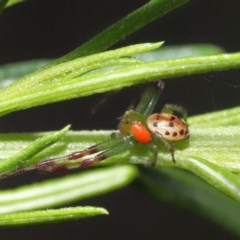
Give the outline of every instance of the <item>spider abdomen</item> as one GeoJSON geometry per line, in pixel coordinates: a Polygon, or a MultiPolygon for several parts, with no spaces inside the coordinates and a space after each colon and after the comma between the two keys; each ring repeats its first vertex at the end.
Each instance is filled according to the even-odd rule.
{"type": "Polygon", "coordinates": [[[185,139],[189,136],[189,132],[187,123],[186,123],[176,116],[171,114],[165,113],[157,113],[150,115],[147,119],[147,125],[150,131],[158,135],[160,134],[165,140],[170,141],[177,141],[185,139]]]}

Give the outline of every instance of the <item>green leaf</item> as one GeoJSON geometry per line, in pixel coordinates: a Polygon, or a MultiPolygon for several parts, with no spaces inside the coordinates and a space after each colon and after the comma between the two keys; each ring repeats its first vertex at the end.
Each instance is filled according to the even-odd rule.
{"type": "Polygon", "coordinates": [[[57,64],[77,58],[96,53],[103,51],[109,48],[119,41],[126,38],[127,36],[140,29],[151,22],[159,18],[178,7],[188,2],[188,0],[151,0],[138,9],[129,14],[121,20],[109,27],[99,34],[81,46],[59,59],[50,64],[50,66],[57,64]]]}
{"type": "Polygon", "coordinates": [[[48,86],[49,83],[55,82],[59,85],[60,81],[71,84],[70,80],[80,76],[91,71],[104,67],[112,66],[116,66],[124,64],[136,64],[136,60],[134,61],[128,60],[123,62],[122,58],[130,57],[135,54],[145,51],[148,51],[160,47],[163,43],[161,42],[152,44],[148,43],[144,44],[139,44],[131,46],[121,48],[117,50],[113,50],[81,58],[76,59],[71,61],[53,66],[46,69],[42,69],[36,72],[25,76],[10,86],[0,90],[1,96],[5,99],[12,95],[18,95],[22,92],[25,94],[32,89],[38,89],[42,86],[48,86]]]}
{"type": "Polygon", "coordinates": [[[215,55],[220,54],[225,52],[222,48],[215,45],[209,44],[185,44],[187,45],[164,46],[156,50],[154,50],[142,53],[136,55],[134,56],[146,62],[151,62],[155,61],[164,60],[178,59],[190,57],[205,56],[215,55]]]}
{"type": "Polygon", "coordinates": [[[78,97],[88,96],[94,94],[114,90],[148,81],[152,81],[158,79],[166,79],[174,77],[185,76],[194,74],[235,69],[240,67],[240,53],[225,54],[221,54],[209,56],[193,57],[154,62],[140,63],[135,61],[124,64],[119,67],[104,71],[98,72],[88,72],[101,67],[112,67],[112,60],[115,66],[120,64],[119,58],[133,55],[137,53],[151,50],[159,47],[161,43],[155,44],[141,44],[110,51],[74,60],[54,66],[44,70],[28,75],[9,87],[1,90],[0,93],[3,101],[0,104],[0,115],[4,115],[10,112],[35,106],[61,101],[78,97]]]}
{"type": "Polygon", "coordinates": [[[240,119],[240,107],[238,106],[236,107],[224,110],[216,111],[211,113],[207,113],[195,116],[193,116],[188,119],[188,124],[189,122],[190,126],[206,127],[229,126],[238,125],[239,127],[240,119]]]}
{"type": "Polygon", "coordinates": [[[130,166],[122,166],[105,168],[86,170],[83,172],[41,182],[19,187],[15,189],[0,191],[0,214],[5,214],[20,211],[26,211],[59,206],[65,204],[75,201],[84,199],[102,194],[124,187],[134,180],[138,175],[137,167],[130,166]]]}
{"type": "Polygon", "coordinates": [[[0,14],[1,16],[2,12],[9,0],[0,0],[0,14]]]}
{"type": "Polygon", "coordinates": [[[140,177],[141,183],[144,187],[146,191],[150,193],[159,199],[172,203],[182,208],[189,209],[195,213],[213,221],[219,224],[224,228],[230,230],[236,234],[240,235],[240,215],[238,214],[240,211],[240,203],[235,201],[194,175],[182,170],[174,168],[142,169],[142,167],[140,177]]]}
{"type": "Polygon", "coordinates": [[[10,7],[16,4],[23,2],[25,0],[0,0],[0,15],[1,15],[4,9],[5,8],[10,7]]]}
{"type": "Polygon", "coordinates": [[[8,0],[8,2],[6,6],[6,7],[10,7],[17,4],[24,2],[26,0],[8,0]]]}
{"type": "Polygon", "coordinates": [[[80,219],[87,218],[99,215],[106,215],[109,213],[104,208],[94,207],[90,207],[86,206],[88,207],[78,207],[66,208],[51,210],[33,211],[17,213],[8,214],[4,215],[0,215],[0,227],[11,226],[18,226],[27,225],[42,224],[59,222],[72,220],[76,220],[80,219]]]}
{"type": "Polygon", "coordinates": [[[34,164],[34,161],[32,161],[32,157],[49,146],[58,141],[65,135],[68,130],[69,130],[70,126],[68,126],[59,131],[47,134],[37,139],[25,148],[23,150],[19,151],[10,157],[0,162],[0,177],[4,177],[7,176],[19,168],[24,166],[34,164]]]}
{"type": "Polygon", "coordinates": [[[38,69],[46,64],[50,62],[50,60],[42,59],[40,60],[23,61],[21,62],[11,63],[4,65],[0,66],[0,88],[6,87],[7,86],[11,84],[19,78],[22,77],[27,74],[38,69]]]}

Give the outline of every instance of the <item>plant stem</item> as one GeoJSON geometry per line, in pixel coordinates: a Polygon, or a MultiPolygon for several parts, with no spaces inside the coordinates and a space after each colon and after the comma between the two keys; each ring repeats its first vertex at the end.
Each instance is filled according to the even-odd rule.
{"type": "MultiPolygon", "coordinates": [[[[57,80],[36,88],[30,89],[22,92],[15,89],[13,93],[8,95],[5,89],[5,97],[4,101],[0,102],[0,115],[4,115],[11,112],[18,110],[32,107],[79,97],[88,96],[93,94],[105,92],[142,83],[148,81],[152,81],[158,79],[165,79],[215,71],[220,71],[239,68],[240,66],[240,53],[222,54],[211,56],[186,58],[146,63],[141,63],[124,66],[120,68],[78,76],[71,79],[67,78],[67,73],[71,67],[72,72],[73,71],[81,68],[82,61],[74,61],[74,66],[70,61],[69,66],[66,62],[66,74],[57,80]]],[[[58,68],[54,67],[51,71],[42,72],[40,76],[43,82],[50,75],[52,79],[59,77],[57,69],[60,69],[61,63],[58,68]]],[[[24,85],[28,79],[32,85],[32,74],[29,78],[24,80],[24,85]]],[[[111,55],[114,51],[110,51],[111,55]]],[[[36,77],[38,76],[36,72],[36,77]]]]}
{"type": "Polygon", "coordinates": [[[190,0],[151,0],[143,6],[131,13],[121,20],[109,27],[99,34],[81,46],[57,60],[52,64],[57,64],[61,62],[69,61],[69,60],[103,51],[110,47],[127,36],[140,29],[144,26],[157,19],[161,17],[174,9],[184,4],[190,0]]]}

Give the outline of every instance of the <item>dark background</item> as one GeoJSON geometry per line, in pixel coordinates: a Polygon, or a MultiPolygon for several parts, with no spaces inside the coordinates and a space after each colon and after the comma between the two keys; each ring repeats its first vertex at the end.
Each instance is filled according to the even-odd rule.
{"type": "MultiPolygon", "coordinates": [[[[57,58],[83,43],[105,28],[147,1],[114,0],[92,1],[77,1],[31,0],[5,11],[0,20],[0,64],[32,59],[49,58],[57,58]]],[[[50,225],[8,229],[0,229],[0,235],[2,239],[60,239],[70,238],[93,239],[99,238],[110,239],[142,239],[146,238],[151,239],[159,238],[166,239],[180,238],[187,239],[191,238],[200,239],[235,239],[232,235],[219,227],[185,210],[154,199],[134,186],[131,186],[122,190],[114,192],[104,196],[79,203],[80,204],[104,206],[111,212],[110,216],[65,223],[50,225]]],[[[240,16],[240,1],[232,0],[215,0],[207,1],[195,0],[151,24],[140,31],[123,40],[118,46],[128,45],[132,43],[151,42],[164,40],[166,45],[193,43],[212,43],[225,48],[227,52],[239,51],[240,45],[240,34],[239,30],[240,16]]],[[[93,116],[89,110],[101,99],[102,95],[73,100],[13,113],[0,120],[0,132],[45,131],[60,128],[71,122],[73,130],[90,129],[115,129],[119,118],[132,100],[132,96],[138,96],[145,86],[139,86],[134,88],[124,89],[116,94],[93,116]]],[[[238,70],[206,74],[168,81],[161,101],[181,104],[187,107],[190,115],[239,105],[239,92],[240,84],[238,70]]]]}

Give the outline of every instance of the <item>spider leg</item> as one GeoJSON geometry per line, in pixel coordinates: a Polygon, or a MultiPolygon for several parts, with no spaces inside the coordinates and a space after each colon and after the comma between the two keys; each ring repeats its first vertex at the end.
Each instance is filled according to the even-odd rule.
{"type": "Polygon", "coordinates": [[[183,107],[178,105],[172,104],[165,104],[164,107],[163,107],[161,112],[166,113],[172,114],[175,113],[179,113],[181,114],[181,118],[186,122],[187,122],[187,112],[186,108],[183,107]]]}
{"type": "Polygon", "coordinates": [[[136,108],[135,107],[135,112],[137,112],[147,116],[152,113],[157,103],[162,92],[164,88],[164,83],[160,80],[158,81],[157,81],[148,88],[146,90],[143,94],[136,108]]]}
{"type": "Polygon", "coordinates": [[[155,132],[153,133],[157,136],[158,140],[159,138],[160,140],[168,150],[170,152],[172,159],[172,161],[175,163],[176,162],[174,154],[175,149],[174,148],[159,132],[155,132]]]}
{"type": "Polygon", "coordinates": [[[97,163],[110,157],[122,152],[130,149],[132,145],[131,142],[123,140],[125,139],[123,138],[121,142],[115,142],[115,144],[110,148],[96,155],[91,158],[85,159],[81,162],[79,163],[78,168],[85,168],[97,163]]]}
{"type": "Polygon", "coordinates": [[[125,140],[125,138],[118,134],[114,134],[113,139],[111,139],[102,143],[94,145],[81,151],[75,152],[65,156],[57,158],[52,158],[39,163],[35,165],[32,169],[36,169],[43,172],[56,172],[79,168],[84,168],[89,167],[116,154],[124,151],[130,148],[131,146],[128,141],[125,140]],[[97,155],[92,155],[95,154],[97,155]]]}
{"type": "Polygon", "coordinates": [[[153,142],[151,146],[152,148],[152,152],[153,156],[152,154],[152,159],[146,164],[144,165],[147,167],[155,167],[157,166],[158,150],[158,146],[154,141],[154,144],[153,142]]]}

